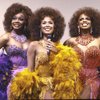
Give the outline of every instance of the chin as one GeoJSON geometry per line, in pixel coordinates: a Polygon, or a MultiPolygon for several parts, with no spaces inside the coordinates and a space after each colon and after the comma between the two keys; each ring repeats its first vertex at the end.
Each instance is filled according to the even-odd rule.
{"type": "Polygon", "coordinates": [[[48,32],[48,33],[45,32],[46,35],[51,34],[53,33],[48,32]]]}

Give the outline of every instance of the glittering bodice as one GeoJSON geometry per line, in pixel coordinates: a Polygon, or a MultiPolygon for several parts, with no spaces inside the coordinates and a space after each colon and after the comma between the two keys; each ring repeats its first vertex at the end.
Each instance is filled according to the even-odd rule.
{"type": "Polygon", "coordinates": [[[24,50],[20,48],[15,46],[16,45],[12,45],[8,47],[7,50],[6,49],[8,56],[9,54],[10,59],[13,63],[14,65],[19,66],[26,66],[27,64],[27,50],[24,50]]]}
{"type": "Polygon", "coordinates": [[[48,61],[48,56],[46,52],[42,52],[38,53],[38,55],[36,56],[35,63],[36,61],[35,66],[37,67],[39,65],[43,64],[48,61]]]}
{"type": "Polygon", "coordinates": [[[100,66],[100,49],[95,46],[93,46],[89,47],[84,53],[80,48],[77,47],[74,47],[75,50],[79,53],[81,60],[81,61],[83,65],[83,67],[88,68],[97,68],[95,67],[100,66]]]}
{"type": "Polygon", "coordinates": [[[100,49],[95,46],[93,46],[89,47],[84,53],[80,48],[77,47],[74,47],[74,48],[78,53],[80,56],[83,68],[82,66],[82,69],[80,71],[80,78],[82,79],[83,83],[87,81],[86,80],[96,77],[99,77],[96,75],[98,75],[97,71],[98,73],[97,69],[98,65],[100,68],[100,49]]]}
{"type": "Polygon", "coordinates": [[[38,72],[39,76],[48,76],[49,72],[48,74],[49,70],[48,61],[49,60],[48,57],[47,52],[41,52],[37,54],[35,61],[35,66],[37,70],[38,68],[38,72]]]}

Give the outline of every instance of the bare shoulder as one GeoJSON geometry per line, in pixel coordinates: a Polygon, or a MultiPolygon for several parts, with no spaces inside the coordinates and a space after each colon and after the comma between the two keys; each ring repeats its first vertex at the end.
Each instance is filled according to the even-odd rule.
{"type": "Polygon", "coordinates": [[[35,50],[37,47],[39,43],[38,41],[32,41],[31,43],[30,41],[29,48],[31,50],[35,50]]]}
{"type": "Polygon", "coordinates": [[[64,43],[64,45],[67,45],[71,43],[75,42],[75,38],[71,38],[67,39],[64,43]]]}
{"type": "Polygon", "coordinates": [[[37,41],[32,41],[31,43],[30,41],[30,46],[36,46],[40,43],[37,41]]]}
{"type": "Polygon", "coordinates": [[[74,36],[73,38],[69,38],[68,41],[73,42],[74,42],[76,38],[74,36]]]}
{"type": "Polygon", "coordinates": [[[96,40],[94,41],[98,41],[96,42],[100,43],[100,37],[98,37],[94,39],[96,40]]]}
{"type": "Polygon", "coordinates": [[[98,41],[100,42],[100,37],[98,37],[98,41]]]}
{"type": "Polygon", "coordinates": [[[97,41],[100,47],[100,36],[99,38],[98,36],[97,41]]]}
{"type": "Polygon", "coordinates": [[[10,40],[9,39],[10,33],[6,33],[2,35],[1,34],[0,38],[6,41],[10,40]]]}

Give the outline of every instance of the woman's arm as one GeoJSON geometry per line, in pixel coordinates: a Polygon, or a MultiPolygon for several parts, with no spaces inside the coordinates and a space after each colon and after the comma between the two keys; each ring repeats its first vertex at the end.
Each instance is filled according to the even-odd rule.
{"type": "Polygon", "coordinates": [[[37,43],[35,42],[31,42],[28,49],[27,54],[27,58],[29,71],[34,71],[35,67],[35,61],[36,51],[36,47],[37,43]]]}
{"type": "Polygon", "coordinates": [[[9,40],[9,34],[3,34],[5,35],[1,35],[0,38],[0,48],[1,48],[5,45],[7,45],[7,43],[9,40]]]}

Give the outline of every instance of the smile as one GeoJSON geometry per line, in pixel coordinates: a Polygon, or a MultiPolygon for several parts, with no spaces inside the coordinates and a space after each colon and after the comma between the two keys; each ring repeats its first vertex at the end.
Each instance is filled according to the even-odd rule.
{"type": "Polygon", "coordinates": [[[84,27],[88,26],[88,23],[83,23],[82,26],[84,27]]]}

